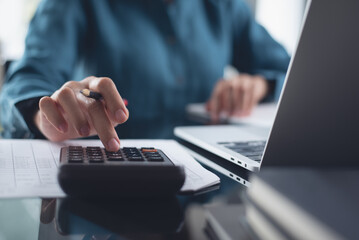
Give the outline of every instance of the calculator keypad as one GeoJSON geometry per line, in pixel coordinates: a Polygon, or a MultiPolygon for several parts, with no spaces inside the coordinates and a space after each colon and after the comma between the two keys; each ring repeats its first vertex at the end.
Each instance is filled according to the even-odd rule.
{"type": "Polygon", "coordinates": [[[113,162],[111,163],[120,162],[165,162],[164,153],[160,154],[160,151],[154,148],[143,148],[139,149],[132,147],[125,147],[116,152],[110,152],[100,147],[89,147],[73,146],[69,146],[67,150],[66,158],[69,163],[82,163],[86,162],[91,164],[94,163],[98,163],[113,162]]]}
{"type": "Polygon", "coordinates": [[[84,159],[84,156],[82,147],[72,146],[69,147],[68,156],[68,162],[71,163],[83,163],[84,159]]]}

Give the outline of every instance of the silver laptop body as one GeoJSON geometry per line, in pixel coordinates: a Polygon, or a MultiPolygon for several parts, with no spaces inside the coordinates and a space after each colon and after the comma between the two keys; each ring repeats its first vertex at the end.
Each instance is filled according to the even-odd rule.
{"type": "Polygon", "coordinates": [[[267,141],[270,128],[262,128],[251,126],[237,126],[219,125],[219,126],[177,127],[175,128],[174,132],[176,136],[184,140],[215,154],[240,166],[252,171],[258,171],[260,167],[260,163],[262,158],[265,142],[267,141]],[[247,156],[241,154],[236,151],[237,144],[241,144],[242,143],[260,143],[261,145],[260,149],[251,156],[258,157],[255,159],[251,159],[247,156]]]}
{"type": "Polygon", "coordinates": [[[308,5],[302,30],[295,54],[292,58],[280,100],[275,121],[271,130],[267,129],[256,130],[248,126],[223,126],[179,127],[175,128],[175,135],[184,140],[203,148],[240,166],[252,171],[257,171],[262,166],[278,165],[282,166],[353,167],[359,166],[359,71],[359,28],[355,26],[359,21],[359,1],[355,0],[338,1],[334,0],[312,0],[308,5]],[[269,132],[269,140],[263,149],[264,155],[261,161],[252,160],[244,155],[232,150],[223,144],[233,142],[254,142],[267,140],[269,132]]]}

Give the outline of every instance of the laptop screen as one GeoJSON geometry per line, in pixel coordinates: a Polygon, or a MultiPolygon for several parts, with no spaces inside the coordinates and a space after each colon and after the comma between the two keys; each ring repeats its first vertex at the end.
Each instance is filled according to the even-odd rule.
{"type": "Polygon", "coordinates": [[[262,166],[276,165],[281,166],[342,166],[346,167],[359,166],[358,162],[359,110],[359,46],[359,28],[353,26],[359,22],[359,1],[313,0],[310,5],[296,52],[293,58],[289,69],[285,86],[283,90],[277,114],[266,149],[262,166]]]}

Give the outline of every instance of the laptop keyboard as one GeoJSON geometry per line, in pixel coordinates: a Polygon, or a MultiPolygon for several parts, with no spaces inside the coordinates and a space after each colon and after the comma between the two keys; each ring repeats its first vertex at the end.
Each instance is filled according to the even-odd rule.
{"type": "Polygon", "coordinates": [[[221,142],[217,143],[246,157],[257,162],[260,162],[262,158],[266,142],[267,141],[249,141],[245,142],[221,142]]]}

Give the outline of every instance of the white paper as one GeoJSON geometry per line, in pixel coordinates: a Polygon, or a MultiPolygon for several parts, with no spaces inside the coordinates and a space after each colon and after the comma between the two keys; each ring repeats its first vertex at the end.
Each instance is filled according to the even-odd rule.
{"type": "MultiPolygon", "coordinates": [[[[223,114],[219,117],[221,121],[227,121],[232,124],[249,124],[261,127],[270,127],[273,125],[276,113],[277,107],[277,103],[262,103],[255,107],[250,115],[245,117],[228,117],[223,114]]],[[[205,104],[201,103],[195,103],[187,105],[186,110],[189,115],[195,117],[199,117],[203,119],[210,120],[210,115],[205,108],[205,104]]]]}
{"type": "MultiPolygon", "coordinates": [[[[61,147],[70,145],[93,146],[103,146],[99,140],[75,140],[59,143],[55,143],[44,140],[0,140],[0,198],[27,197],[63,197],[65,195],[57,183],[57,171],[61,147]]],[[[219,177],[205,169],[197,162],[176,142],[172,140],[121,140],[121,147],[154,147],[160,149],[177,165],[182,165],[185,167],[186,179],[181,191],[186,192],[197,191],[202,189],[219,183],[219,177]]]]}

